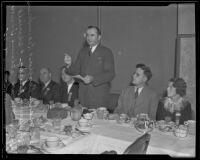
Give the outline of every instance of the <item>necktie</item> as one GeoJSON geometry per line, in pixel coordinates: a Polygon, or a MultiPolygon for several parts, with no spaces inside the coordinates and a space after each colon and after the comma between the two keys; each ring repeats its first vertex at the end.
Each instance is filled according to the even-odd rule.
{"type": "Polygon", "coordinates": [[[135,100],[138,96],[139,94],[138,90],[139,92],[139,88],[137,88],[135,92],[135,100]]]}
{"type": "Polygon", "coordinates": [[[18,95],[20,95],[21,94],[23,90],[22,91],[23,87],[22,83],[20,83],[19,91],[18,95]]]}
{"type": "Polygon", "coordinates": [[[89,47],[89,56],[93,55],[92,54],[92,47],[89,47]]]}

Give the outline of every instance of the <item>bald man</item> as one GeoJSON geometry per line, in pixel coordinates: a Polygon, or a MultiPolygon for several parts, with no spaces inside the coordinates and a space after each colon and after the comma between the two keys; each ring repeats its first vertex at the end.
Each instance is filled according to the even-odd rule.
{"type": "Polygon", "coordinates": [[[38,95],[38,99],[42,100],[44,105],[45,104],[56,103],[60,101],[59,90],[59,86],[57,82],[56,84],[56,82],[52,80],[52,74],[50,69],[48,68],[41,68],[40,71],[40,89],[38,95]]]}

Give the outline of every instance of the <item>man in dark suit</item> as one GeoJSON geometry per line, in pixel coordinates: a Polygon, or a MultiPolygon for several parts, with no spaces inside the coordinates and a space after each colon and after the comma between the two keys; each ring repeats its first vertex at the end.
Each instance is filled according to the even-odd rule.
{"type": "MultiPolygon", "coordinates": [[[[97,108],[103,106],[107,108],[108,104],[111,82],[115,76],[114,63],[114,58],[111,50],[108,48],[100,44],[101,36],[101,32],[99,28],[95,26],[89,26],[86,31],[86,40],[89,46],[87,46],[82,49],[81,49],[75,62],[75,63],[71,64],[71,61],[67,61],[67,65],[70,69],[72,73],[79,75],[81,75],[82,82],[80,83],[79,94],[80,101],[83,106],[89,108],[97,108]]],[[[66,57],[71,57],[68,55],[66,55],[66,57]]]]}
{"type": "Polygon", "coordinates": [[[62,67],[61,70],[61,78],[60,82],[61,80],[60,87],[60,102],[63,103],[68,103],[69,106],[73,107],[74,105],[74,100],[79,99],[78,95],[79,87],[79,83],[76,81],[74,79],[67,69],[66,67],[62,67]]]}
{"type": "Polygon", "coordinates": [[[35,98],[37,97],[38,89],[38,84],[35,82],[31,80],[29,80],[28,73],[28,69],[26,67],[22,66],[20,66],[18,72],[18,79],[17,84],[16,82],[13,88],[14,93],[12,94],[13,98],[20,98],[24,100],[25,99],[29,99],[31,97],[35,98]]]}
{"type": "Polygon", "coordinates": [[[11,97],[12,93],[13,86],[12,83],[10,81],[10,72],[9,71],[5,71],[4,74],[5,78],[4,76],[4,87],[5,93],[9,94],[11,97]]]}
{"type": "Polygon", "coordinates": [[[47,104],[59,102],[60,101],[59,88],[59,84],[52,80],[51,77],[51,72],[49,68],[42,68],[40,71],[40,87],[38,95],[38,99],[43,101],[43,104],[47,104]]]}
{"type": "Polygon", "coordinates": [[[155,120],[156,116],[156,112],[158,103],[158,97],[156,93],[151,89],[149,87],[147,83],[151,78],[153,76],[149,67],[143,64],[139,64],[137,65],[136,66],[136,71],[133,75],[133,80],[132,82],[134,86],[129,86],[125,89],[122,92],[118,100],[118,105],[114,112],[119,114],[124,113],[131,117],[135,117],[138,114],[143,113],[148,114],[148,115],[151,119],[155,120]]]}

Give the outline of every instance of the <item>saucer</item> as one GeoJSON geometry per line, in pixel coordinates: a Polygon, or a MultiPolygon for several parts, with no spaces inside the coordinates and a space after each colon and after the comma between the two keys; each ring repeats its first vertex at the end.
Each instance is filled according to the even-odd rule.
{"type": "Polygon", "coordinates": [[[54,151],[64,148],[62,147],[66,147],[65,146],[61,141],[58,146],[54,147],[49,147],[45,144],[47,143],[45,141],[42,146],[43,149],[47,151],[51,151],[49,152],[54,151]]]}
{"type": "Polygon", "coordinates": [[[86,132],[90,131],[90,130],[92,126],[91,124],[86,125],[88,126],[83,126],[77,125],[76,128],[81,131],[86,132]]]}

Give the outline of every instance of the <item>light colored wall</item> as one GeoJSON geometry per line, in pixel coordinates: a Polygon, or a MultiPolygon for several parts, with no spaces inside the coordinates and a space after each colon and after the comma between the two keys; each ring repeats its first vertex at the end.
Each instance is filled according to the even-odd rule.
{"type": "Polygon", "coordinates": [[[180,53],[179,74],[179,76],[186,80],[187,86],[187,96],[191,102],[192,108],[194,112],[193,118],[196,119],[196,63],[195,65],[196,60],[195,55],[196,55],[195,44],[195,8],[194,4],[180,4],[179,7],[179,15],[178,20],[179,24],[178,31],[181,38],[180,41],[180,50],[179,48],[180,53]]]}

